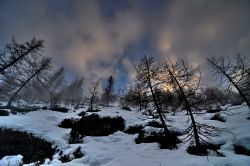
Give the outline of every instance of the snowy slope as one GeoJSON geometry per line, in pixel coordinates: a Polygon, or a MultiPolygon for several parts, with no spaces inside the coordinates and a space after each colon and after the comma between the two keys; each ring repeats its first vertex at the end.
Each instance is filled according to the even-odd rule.
{"type": "MultiPolygon", "coordinates": [[[[213,114],[205,114],[196,117],[197,121],[204,123],[225,128],[228,132],[222,132],[219,137],[214,138],[215,143],[225,143],[220,150],[226,157],[206,156],[204,157],[191,155],[186,152],[186,149],[189,143],[180,143],[177,150],[159,149],[158,143],[136,144],[134,141],[137,135],[130,135],[120,131],[108,136],[100,137],[84,137],[84,144],[68,144],[68,134],[70,133],[70,129],[64,129],[57,126],[63,118],[78,117],[76,114],[83,110],[77,110],[76,112],[64,113],[49,111],[37,111],[28,113],[24,115],[13,115],[6,117],[0,117],[0,126],[3,126],[28,131],[53,143],[63,150],[66,155],[75,149],[80,146],[84,154],[83,158],[75,159],[70,162],[62,164],[58,159],[58,155],[55,155],[52,161],[47,160],[45,165],[58,166],[62,165],[65,166],[86,166],[84,165],[96,166],[100,165],[105,166],[137,166],[141,165],[146,166],[198,166],[219,166],[223,165],[234,166],[250,166],[250,156],[238,155],[233,152],[233,143],[247,147],[250,147],[250,131],[249,133],[250,120],[245,119],[249,116],[249,111],[245,105],[239,106],[231,107],[221,115],[227,119],[225,123],[222,122],[209,120],[213,114]]],[[[126,122],[126,127],[138,124],[145,124],[149,121],[144,116],[134,111],[129,112],[116,107],[111,107],[109,108],[102,108],[103,111],[97,113],[103,116],[120,116],[124,118],[126,122]]],[[[173,116],[167,115],[171,121],[171,125],[175,126],[175,130],[183,131],[189,124],[186,122],[187,118],[184,111],[173,116]]],[[[6,157],[0,161],[0,165],[5,166],[6,161],[6,157]]],[[[20,155],[16,158],[20,160],[20,155]]]]}

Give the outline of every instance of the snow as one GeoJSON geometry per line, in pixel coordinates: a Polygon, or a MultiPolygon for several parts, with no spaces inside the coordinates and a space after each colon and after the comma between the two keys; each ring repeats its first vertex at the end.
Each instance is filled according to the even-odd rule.
{"type": "MultiPolygon", "coordinates": [[[[196,156],[188,154],[186,151],[188,143],[184,143],[178,144],[178,149],[171,150],[165,149],[160,149],[158,143],[148,143],[136,144],[134,141],[138,134],[130,135],[120,131],[116,132],[108,136],[98,137],[92,137],[90,136],[84,137],[82,144],[68,144],[68,137],[71,129],[64,129],[57,126],[65,118],[79,118],[78,113],[86,109],[77,109],[76,112],[63,113],[46,110],[41,110],[27,113],[23,115],[13,115],[5,117],[0,117],[0,126],[28,131],[39,137],[43,138],[51,142],[64,152],[62,154],[72,154],[79,146],[84,155],[82,158],[74,159],[67,163],[61,163],[58,153],[54,155],[52,160],[47,159],[44,166],[100,166],[136,166],[140,165],[147,166],[203,166],[250,166],[250,156],[240,155],[234,153],[233,145],[235,144],[250,148],[250,131],[249,133],[250,120],[247,120],[250,111],[245,105],[237,106],[232,106],[228,105],[223,108],[225,110],[220,114],[226,119],[226,123],[212,120],[208,120],[215,114],[207,113],[195,116],[198,122],[221,127],[226,130],[212,140],[216,143],[225,143],[219,151],[225,155],[225,157],[219,157],[211,155],[207,156],[196,156]]],[[[145,126],[149,121],[146,117],[135,110],[130,111],[122,110],[118,107],[101,108],[102,111],[96,113],[101,116],[112,116],[110,117],[120,116],[124,118],[126,123],[126,127],[137,125],[141,125],[145,126]]],[[[168,121],[173,126],[172,129],[176,131],[184,131],[190,124],[187,120],[186,112],[177,112],[175,116],[171,115],[167,115],[168,121]]],[[[9,161],[11,161],[11,165],[15,166],[14,164],[22,160],[22,155],[16,156],[6,156],[0,160],[0,166],[7,166],[9,161]]],[[[153,127],[145,127],[145,131],[150,132],[160,130],[153,127]]]]}
{"type": "Polygon", "coordinates": [[[22,160],[23,156],[21,155],[18,155],[14,156],[7,156],[3,157],[0,161],[0,166],[20,166],[22,164],[22,160]]]}

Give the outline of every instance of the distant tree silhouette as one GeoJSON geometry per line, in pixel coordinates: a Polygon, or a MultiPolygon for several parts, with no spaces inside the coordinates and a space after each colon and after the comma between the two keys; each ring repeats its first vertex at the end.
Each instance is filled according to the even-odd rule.
{"type": "MultiPolygon", "coordinates": [[[[149,100],[147,95],[147,91],[144,91],[137,83],[134,87],[130,87],[130,89],[123,94],[121,98],[121,103],[124,107],[125,106],[139,107],[139,111],[142,111],[144,108],[145,110],[147,109],[149,104],[149,100]]],[[[150,113],[151,115],[151,112],[150,113]]]]}
{"type": "Polygon", "coordinates": [[[70,85],[66,86],[61,92],[57,93],[57,96],[59,96],[61,100],[67,103],[71,103],[69,104],[74,105],[77,107],[80,103],[83,98],[83,78],[78,78],[74,80],[73,80],[70,85]]]}
{"type": "Polygon", "coordinates": [[[47,97],[48,97],[50,101],[50,106],[51,108],[55,107],[55,106],[57,103],[59,99],[60,93],[59,94],[60,90],[60,89],[64,81],[64,75],[65,73],[64,68],[61,68],[58,70],[50,76],[46,84],[46,85],[43,90],[45,90],[45,93],[48,94],[44,96],[47,97]]]}
{"type": "Polygon", "coordinates": [[[109,106],[110,100],[111,102],[114,98],[114,93],[113,95],[114,89],[114,79],[112,75],[108,78],[106,87],[104,88],[104,92],[102,96],[102,100],[104,101],[105,105],[105,106],[109,106]]]}
{"type": "Polygon", "coordinates": [[[91,97],[90,98],[90,106],[89,110],[92,111],[94,110],[94,104],[96,104],[98,100],[98,96],[99,88],[100,84],[99,86],[99,81],[96,81],[96,82],[92,88],[90,90],[91,97]]]}

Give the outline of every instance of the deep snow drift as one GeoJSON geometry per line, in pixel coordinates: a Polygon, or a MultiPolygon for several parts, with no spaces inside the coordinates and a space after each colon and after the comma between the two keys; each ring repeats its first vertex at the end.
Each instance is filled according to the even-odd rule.
{"type": "MultiPolygon", "coordinates": [[[[80,146],[84,155],[82,158],[74,159],[67,163],[62,163],[58,158],[58,154],[54,154],[52,162],[48,158],[44,165],[59,166],[85,166],[83,165],[96,166],[100,165],[107,166],[176,166],[219,166],[223,165],[232,166],[250,166],[250,156],[235,154],[234,149],[234,144],[243,146],[250,149],[250,134],[249,130],[250,122],[247,118],[250,112],[245,105],[228,107],[222,114],[226,121],[225,123],[218,121],[210,120],[214,113],[205,113],[196,117],[197,121],[203,123],[221,127],[227,129],[219,135],[212,140],[216,143],[222,143],[224,144],[219,151],[225,155],[225,157],[219,157],[211,155],[207,156],[196,156],[188,154],[186,151],[188,143],[182,143],[178,144],[178,149],[174,150],[160,149],[157,143],[150,143],[136,144],[135,139],[138,134],[130,135],[120,131],[108,136],[96,137],[86,136],[83,140],[83,144],[68,144],[70,129],[59,128],[58,125],[64,118],[79,118],[78,113],[86,109],[80,109],[67,113],[63,113],[46,110],[35,111],[24,114],[0,117],[0,127],[14,128],[20,130],[24,130],[34,134],[36,136],[46,139],[62,150],[64,154],[70,154],[80,146]]],[[[101,108],[102,111],[96,113],[102,116],[122,116],[126,122],[126,127],[138,124],[146,124],[149,120],[140,113],[135,110],[129,111],[122,110],[118,107],[111,107],[107,108],[101,108]]],[[[175,116],[167,115],[169,121],[170,119],[173,130],[184,131],[189,124],[185,112],[178,112],[175,116]]],[[[4,166],[11,165],[16,166],[21,162],[22,158],[21,154],[17,156],[6,156],[0,160],[0,166],[4,166]]],[[[149,130],[153,130],[153,128],[146,128],[149,130]]],[[[35,165],[31,163],[30,166],[35,165]]]]}

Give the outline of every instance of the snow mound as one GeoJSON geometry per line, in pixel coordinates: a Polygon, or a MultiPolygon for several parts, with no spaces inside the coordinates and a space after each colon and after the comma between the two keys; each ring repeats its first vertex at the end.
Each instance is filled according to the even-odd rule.
{"type": "Polygon", "coordinates": [[[15,156],[7,156],[3,157],[0,161],[0,166],[20,166],[22,163],[23,156],[21,155],[17,155],[15,156]]]}

